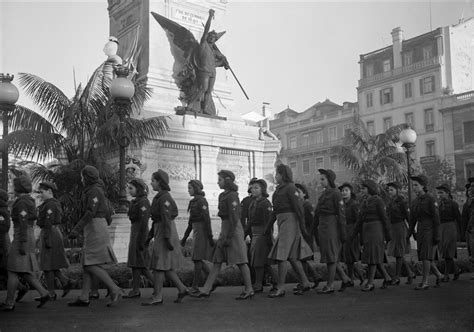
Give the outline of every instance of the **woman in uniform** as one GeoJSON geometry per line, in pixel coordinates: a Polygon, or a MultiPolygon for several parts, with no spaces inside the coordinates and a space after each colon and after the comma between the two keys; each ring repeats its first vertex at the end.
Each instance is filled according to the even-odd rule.
{"type": "Polygon", "coordinates": [[[51,299],[47,290],[41,284],[35,275],[39,268],[35,252],[35,247],[36,243],[33,228],[37,216],[37,212],[34,199],[29,195],[32,191],[32,184],[30,179],[26,176],[22,175],[14,179],[13,183],[16,199],[12,207],[11,213],[14,229],[14,237],[8,257],[7,268],[8,272],[7,297],[3,309],[5,311],[13,311],[15,307],[14,301],[14,297],[18,284],[18,277],[20,276],[39,292],[41,297],[37,306],[39,308],[51,299]]]}
{"type": "Polygon", "coordinates": [[[79,221],[69,234],[70,239],[76,238],[81,231],[83,232],[84,242],[82,250],[83,282],[81,294],[75,301],[67,303],[69,306],[78,307],[86,307],[90,305],[89,296],[92,276],[96,277],[106,285],[110,293],[110,299],[106,306],[115,306],[122,295],[122,291],[114,282],[102,265],[118,262],[117,261],[111,245],[106,221],[107,211],[106,199],[103,188],[99,176],[99,172],[94,166],[86,165],[81,172],[81,178],[85,187],[82,194],[82,207],[83,215],[79,221]]]}
{"type": "Polygon", "coordinates": [[[441,256],[445,261],[445,267],[444,276],[442,280],[443,282],[447,282],[450,280],[449,275],[450,270],[454,273],[453,280],[457,280],[462,270],[454,263],[454,258],[457,258],[457,250],[456,248],[458,235],[457,230],[458,224],[460,224],[461,217],[458,204],[452,199],[450,189],[448,184],[444,184],[437,187],[436,186],[439,203],[440,229],[440,236],[439,251],[441,256]]]}
{"type": "Polygon", "coordinates": [[[183,260],[179,239],[177,232],[176,225],[174,220],[178,214],[178,209],[176,204],[170,194],[169,177],[165,171],[160,169],[152,174],[151,185],[154,191],[159,192],[153,199],[151,207],[151,217],[153,221],[152,232],[154,240],[150,262],[150,267],[153,271],[154,279],[154,291],[149,302],[141,303],[145,306],[163,304],[163,284],[166,276],[174,283],[178,290],[178,296],[174,303],[180,303],[185,296],[190,294],[178,276],[176,272],[179,268],[183,260]]]}
{"type": "Polygon", "coordinates": [[[201,297],[209,297],[214,283],[224,262],[228,265],[236,264],[240,270],[244,285],[244,291],[235,300],[243,300],[251,298],[255,295],[252,285],[249,268],[247,264],[247,249],[244,238],[244,231],[240,219],[240,204],[237,191],[239,187],[234,183],[235,179],[234,173],[228,170],[221,170],[218,174],[218,182],[219,188],[225,190],[219,195],[218,214],[222,221],[221,226],[221,232],[217,242],[213,257],[213,266],[202,290],[198,296],[201,297]]]}
{"type": "MultiPolygon", "coordinates": [[[[314,229],[313,228],[314,216],[313,207],[309,199],[309,195],[306,187],[303,184],[297,183],[295,185],[297,189],[300,199],[303,205],[305,225],[306,232],[304,234],[305,240],[310,247],[313,254],[315,250],[314,245],[314,234],[310,231],[314,229]]],[[[302,265],[305,272],[307,276],[309,275],[313,280],[313,284],[311,288],[317,288],[320,282],[320,278],[317,274],[315,269],[311,265],[309,261],[314,259],[314,255],[309,257],[301,260],[302,265]]],[[[293,290],[295,295],[301,295],[301,284],[298,283],[296,287],[293,290]]]]}
{"type": "MultiPolygon", "coordinates": [[[[346,264],[350,281],[347,283],[342,283],[340,291],[344,291],[346,287],[354,287],[355,267],[354,263],[360,261],[361,251],[359,234],[353,238],[346,239],[342,247],[342,262],[346,264]]],[[[341,185],[338,189],[341,191],[341,195],[344,203],[346,223],[346,234],[352,234],[356,225],[359,212],[359,204],[357,200],[351,184],[346,182],[341,185]]],[[[362,276],[359,276],[361,286],[363,281],[362,276]]]]}
{"type": "Polygon", "coordinates": [[[341,268],[338,269],[341,254],[342,246],[346,239],[346,225],[344,204],[340,192],[336,188],[335,182],[336,176],[332,170],[328,169],[319,169],[320,176],[320,183],[324,190],[318,200],[315,212],[314,221],[314,227],[317,227],[321,256],[321,263],[326,263],[328,272],[328,278],[327,283],[322,290],[317,291],[320,294],[329,294],[334,292],[334,282],[337,269],[339,271],[342,281],[346,286],[350,283],[350,279],[341,268]]]}
{"type": "Polygon", "coordinates": [[[417,196],[412,203],[409,234],[413,235],[417,242],[418,254],[418,259],[423,263],[423,273],[421,283],[415,287],[415,290],[426,290],[429,288],[428,279],[431,267],[437,277],[436,284],[438,287],[442,276],[433,261],[435,257],[436,248],[440,240],[439,226],[440,226],[438,209],[438,205],[433,197],[427,193],[427,189],[428,181],[427,177],[422,175],[412,177],[412,187],[414,192],[417,196]],[[414,231],[417,224],[417,232],[414,231]]]}
{"type": "Polygon", "coordinates": [[[303,206],[298,194],[297,189],[293,182],[291,169],[287,165],[281,164],[276,167],[275,179],[277,186],[272,198],[273,204],[273,215],[271,221],[268,225],[266,230],[266,234],[270,234],[275,218],[278,224],[278,235],[268,257],[274,261],[278,261],[278,284],[275,290],[268,295],[270,298],[283,297],[285,294],[285,281],[288,269],[286,261],[289,261],[300,280],[301,288],[300,293],[306,292],[310,290],[311,286],[304,272],[301,260],[311,257],[313,253],[310,247],[303,238],[303,234],[306,234],[303,206]]]}
{"type": "Polygon", "coordinates": [[[388,243],[388,255],[395,257],[396,261],[396,269],[394,278],[392,280],[392,285],[400,285],[400,279],[402,266],[405,266],[408,276],[406,284],[411,284],[415,276],[410,266],[406,261],[404,257],[410,249],[408,234],[408,228],[407,224],[408,220],[408,208],[406,200],[398,193],[400,188],[397,183],[393,182],[387,184],[387,189],[390,199],[387,208],[387,214],[390,219],[392,240],[388,243]]]}
{"type": "Polygon", "coordinates": [[[209,212],[209,206],[205,196],[202,183],[198,180],[191,180],[188,184],[188,193],[193,198],[189,203],[188,209],[189,217],[189,223],[181,242],[181,246],[184,246],[192,230],[193,232],[193,239],[192,258],[194,265],[194,273],[192,285],[190,292],[190,296],[198,296],[202,272],[209,274],[210,270],[204,261],[211,261],[213,252],[214,243],[209,212]]]}
{"type": "Polygon", "coordinates": [[[254,289],[255,293],[263,292],[263,283],[265,271],[269,274],[273,282],[276,283],[277,277],[270,265],[268,255],[273,244],[273,237],[271,233],[265,233],[266,228],[270,221],[272,210],[272,205],[268,199],[267,184],[265,180],[261,179],[257,179],[253,181],[251,190],[253,199],[250,204],[248,214],[248,231],[251,235],[250,258],[250,266],[255,270],[255,280],[254,289]]]}
{"type": "Polygon", "coordinates": [[[146,277],[153,284],[153,276],[148,269],[148,256],[146,242],[149,231],[148,223],[150,216],[150,203],[147,197],[148,189],[144,181],[135,177],[128,184],[128,192],[133,198],[130,204],[128,214],[131,224],[130,238],[128,252],[128,257],[127,266],[132,269],[132,290],[123,298],[136,298],[141,296],[140,289],[140,279],[142,275],[146,277]]]}
{"type": "Polygon", "coordinates": [[[41,246],[40,251],[40,269],[44,271],[48,290],[51,298],[55,300],[57,296],[55,292],[55,278],[59,279],[62,285],[63,290],[62,297],[65,297],[69,292],[72,286],[72,282],[62,273],[60,269],[67,268],[69,264],[65,253],[62,234],[59,228],[61,223],[62,213],[61,205],[58,200],[54,198],[54,194],[57,189],[55,183],[44,182],[39,184],[39,190],[40,198],[43,202],[38,208],[38,218],[37,225],[41,228],[40,239],[41,246]]]}
{"type": "Polygon", "coordinates": [[[388,218],[386,214],[384,202],[378,194],[377,184],[371,180],[365,180],[362,184],[362,193],[366,196],[361,205],[358,220],[351,237],[352,239],[361,232],[363,245],[362,256],[362,262],[369,265],[368,276],[368,280],[361,291],[372,291],[374,288],[374,281],[376,269],[378,267],[384,276],[383,289],[387,285],[391,283],[391,279],[384,267],[385,251],[385,243],[391,240],[388,218]]]}

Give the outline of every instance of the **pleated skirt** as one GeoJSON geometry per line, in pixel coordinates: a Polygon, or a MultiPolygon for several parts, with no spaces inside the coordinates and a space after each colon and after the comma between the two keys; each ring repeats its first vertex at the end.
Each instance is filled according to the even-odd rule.
{"type": "Polygon", "coordinates": [[[21,255],[19,251],[20,247],[19,236],[19,229],[17,228],[14,229],[14,238],[8,255],[7,270],[12,272],[21,273],[31,273],[39,271],[39,265],[36,257],[35,250],[35,240],[33,228],[31,226],[27,226],[27,232],[26,243],[24,243],[25,255],[21,255]]]}
{"type": "Polygon", "coordinates": [[[363,241],[362,262],[365,264],[380,264],[384,263],[385,256],[384,245],[384,238],[383,229],[381,221],[373,221],[369,222],[364,222],[362,231],[363,233],[363,241]]]}
{"type": "MultiPolygon", "coordinates": [[[[225,263],[229,265],[240,264],[244,264],[248,263],[247,248],[244,238],[244,233],[241,222],[237,221],[233,235],[229,246],[225,247],[222,245],[217,245],[214,251],[213,260],[212,258],[213,263],[225,263]]],[[[221,227],[221,232],[217,243],[221,243],[225,240],[224,235],[228,233],[230,229],[230,221],[222,218],[221,227]]]]}
{"type": "Polygon", "coordinates": [[[7,266],[8,254],[11,244],[10,238],[8,233],[4,233],[6,234],[0,234],[0,269],[6,269],[7,266]]]}
{"type": "Polygon", "coordinates": [[[117,260],[111,245],[109,234],[107,227],[108,226],[105,218],[94,218],[85,225],[83,230],[84,236],[84,242],[82,252],[82,263],[84,266],[95,265],[100,265],[112,263],[116,263],[117,260]]]}
{"type": "Polygon", "coordinates": [[[210,261],[212,260],[214,248],[210,245],[208,235],[206,232],[205,224],[201,222],[192,222],[193,237],[192,260],[197,261],[205,260],[210,261]]]}
{"type": "Polygon", "coordinates": [[[388,245],[388,255],[395,257],[403,257],[407,252],[407,245],[409,248],[409,241],[407,237],[408,230],[405,222],[398,222],[400,223],[391,224],[391,231],[392,239],[388,245]]]}
{"type": "Polygon", "coordinates": [[[147,268],[149,265],[149,255],[146,249],[140,251],[139,243],[142,239],[147,237],[148,233],[148,225],[144,225],[140,222],[136,222],[131,225],[130,239],[129,243],[128,252],[127,266],[131,268],[147,268]]]}
{"type": "Polygon", "coordinates": [[[272,264],[268,258],[269,253],[272,247],[271,242],[269,238],[272,235],[265,235],[264,232],[265,226],[251,226],[252,235],[252,239],[250,249],[250,265],[253,267],[264,267],[265,265],[272,264]]]}
{"type": "Polygon", "coordinates": [[[159,222],[154,224],[154,239],[152,251],[150,259],[150,269],[162,271],[178,270],[182,265],[184,261],[184,258],[181,251],[180,243],[176,227],[176,223],[173,219],[170,226],[171,230],[170,238],[170,242],[174,249],[169,251],[166,245],[164,235],[165,235],[164,222],[159,222]]]}
{"type": "Polygon", "coordinates": [[[340,240],[337,219],[335,215],[326,215],[320,217],[318,229],[321,258],[320,263],[335,263],[339,261],[341,253],[342,248],[342,244],[340,240]]]}
{"type": "Polygon", "coordinates": [[[295,259],[302,260],[311,257],[313,253],[310,247],[303,238],[295,213],[282,213],[277,215],[278,234],[271,250],[268,256],[271,260],[278,261],[285,261],[289,259],[295,259]]]}
{"type": "Polygon", "coordinates": [[[420,222],[418,222],[416,237],[418,254],[418,258],[420,261],[427,260],[431,261],[435,259],[436,252],[437,246],[433,245],[433,230],[431,225],[433,221],[429,220],[423,220],[420,222]]]}
{"type": "Polygon", "coordinates": [[[446,259],[450,259],[457,258],[457,247],[456,249],[457,241],[457,226],[455,222],[440,223],[440,242],[438,248],[440,254],[442,258],[446,259]]]}
{"type": "MultiPolygon", "coordinates": [[[[347,239],[343,245],[342,252],[342,257],[341,261],[347,264],[353,264],[356,262],[360,261],[361,257],[361,253],[360,240],[359,235],[358,235],[352,239],[347,239]]],[[[353,231],[355,226],[354,224],[346,224],[346,234],[350,235],[353,231]]]]}
{"type": "Polygon", "coordinates": [[[64,247],[63,236],[58,226],[53,226],[49,232],[48,240],[50,248],[46,248],[46,239],[45,235],[47,231],[43,229],[40,233],[40,269],[43,271],[49,271],[58,270],[62,268],[67,268],[69,265],[68,259],[67,259],[64,247]]]}

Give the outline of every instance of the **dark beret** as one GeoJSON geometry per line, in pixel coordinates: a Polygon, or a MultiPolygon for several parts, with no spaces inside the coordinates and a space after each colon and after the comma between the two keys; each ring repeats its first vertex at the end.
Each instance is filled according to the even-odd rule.
{"type": "Polygon", "coordinates": [[[445,183],[446,184],[443,184],[439,186],[436,187],[437,190],[441,190],[444,191],[449,194],[451,193],[450,187],[449,185],[445,183]]]}
{"type": "Polygon", "coordinates": [[[425,175],[421,174],[422,175],[412,176],[411,178],[412,180],[417,182],[421,185],[423,186],[427,186],[428,184],[428,179],[425,175]]]}
{"type": "Polygon", "coordinates": [[[225,178],[229,178],[233,181],[235,181],[235,176],[233,172],[229,170],[222,170],[217,174],[220,176],[224,178],[225,180],[225,178]]]}
{"type": "Polygon", "coordinates": [[[192,186],[197,188],[201,190],[203,189],[203,185],[202,182],[196,179],[192,179],[194,180],[190,180],[189,183],[192,186]]]}
{"type": "Polygon", "coordinates": [[[346,182],[344,183],[340,186],[339,185],[338,189],[341,190],[344,188],[349,188],[351,192],[355,191],[353,190],[353,186],[350,183],[346,182]]]}
{"type": "Polygon", "coordinates": [[[325,175],[328,179],[329,181],[334,182],[336,178],[336,174],[332,170],[328,169],[318,169],[319,173],[325,175]]]}
{"type": "Polygon", "coordinates": [[[266,192],[267,188],[267,184],[265,180],[263,179],[258,179],[254,181],[253,184],[258,184],[263,189],[261,190],[266,192]]]}
{"type": "Polygon", "coordinates": [[[367,179],[369,180],[365,180],[362,182],[362,186],[366,187],[368,190],[369,194],[374,195],[379,194],[378,185],[375,181],[371,180],[367,179]]]}
{"type": "Polygon", "coordinates": [[[169,184],[169,178],[168,173],[161,169],[157,169],[159,170],[157,171],[153,174],[158,181],[162,181],[163,182],[167,185],[169,184]]]}
{"type": "Polygon", "coordinates": [[[14,191],[18,193],[31,193],[32,191],[32,184],[31,180],[28,176],[24,175],[21,175],[21,176],[14,178],[13,183],[14,187],[14,191]]]}
{"type": "Polygon", "coordinates": [[[389,182],[391,183],[387,183],[386,186],[388,187],[392,187],[398,190],[401,188],[400,184],[396,182],[389,182]]]}
{"type": "Polygon", "coordinates": [[[43,182],[39,184],[39,188],[43,188],[48,190],[49,189],[53,191],[57,191],[57,187],[54,183],[47,181],[45,182],[43,182]]]}

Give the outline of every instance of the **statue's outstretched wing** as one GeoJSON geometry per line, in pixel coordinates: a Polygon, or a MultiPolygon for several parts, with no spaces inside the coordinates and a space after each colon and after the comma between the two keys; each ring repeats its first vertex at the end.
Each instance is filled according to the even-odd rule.
{"type": "Polygon", "coordinates": [[[172,53],[176,60],[180,60],[185,61],[189,56],[198,43],[193,35],[189,30],[177,23],[163,16],[153,12],[150,12],[156,20],[165,31],[170,43],[172,53]],[[181,59],[176,59],[177,55],[181,59]]]}
{"type": "Polygon", "coordinates": [[[169,41],[172,54],[175,60],[173,67],[173,77],[178,87],[182,93],[181,98],[186,104],[195,92],[196,86],[196,78],[195,67],[192,56],[194,51],[199,45],[194,36],[189,30],[177,23],[163,16],[153,12],[151,12],[152,15],[165,31],[169,41]]]}

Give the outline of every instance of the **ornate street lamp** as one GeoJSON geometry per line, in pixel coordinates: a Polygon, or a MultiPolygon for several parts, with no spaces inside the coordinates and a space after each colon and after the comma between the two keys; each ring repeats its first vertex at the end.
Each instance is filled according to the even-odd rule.
{"type": "Polygon", "coordinates": [[[120,153],[119,164],[120,168],[119,175],[119,186],[120,190],[119,197],[119,206],[118,213],[127,213],[128,209],[128,202],[125,187],[125,152],[130,143],[130,138],[128,137],[123,129],[125,124],[124,122],[125,118],[130,116],[131,108],[131,99],[135,92],[134,84],[127,78],[129,74],[128,68],[121,66],[116,66],[114,69],[117,76],[111,83],[110,89],[110,94],[113,100],[113,108],[119,118],[120,122],[118,142],[120,149],[120,153]]]}
{"type": "Polygon", "coordinates": [[[0,108],[2,112],[3,131],[2,144],[2,169],[1,186],[4,190],[8,192],[8,148],[7,137],[8,133],[9,119],[15,107],[15,103],[16,103],[19,97],[19,92],[15,85],[10,82],[14,79],[14,75],[0,73],[0,108]]]}
{"type": "Polygon", "coordinates": [[[412,150],[415,146],[415,141],[416,143],[417,136],[416,132],[412,129],[411,128],[407,128],[402,131],[399,136],[402,146],[405,150],[407,158],[407,166],[408,188],[408,207],[410,210],[411,202],[411,173],[410,154],[412,150]]]}

